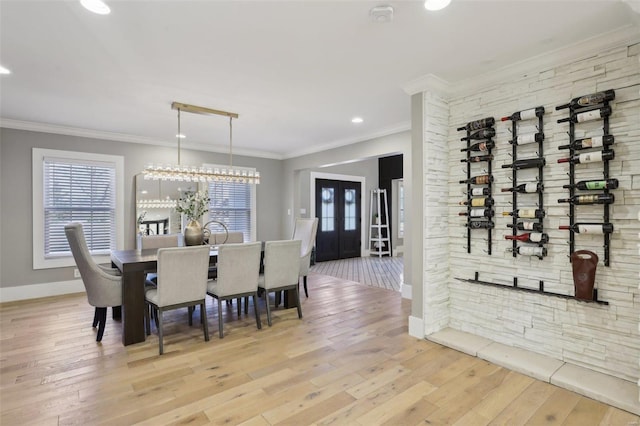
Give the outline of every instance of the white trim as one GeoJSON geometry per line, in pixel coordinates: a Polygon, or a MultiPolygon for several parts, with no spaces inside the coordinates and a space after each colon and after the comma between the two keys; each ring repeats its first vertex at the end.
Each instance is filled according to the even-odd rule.
{"type": "Polygon", "coordinates": [[[424,322],[422,318],[420,318],[413,316],[408,316],[408,332],[410,336],[415,337],[421,339],[425,338],[424,326],[424,322]]]}
{"type": "Polygon", "coordinates": [[[85,292],[85,289],[82,280],[74,280],[70,281],[65,281],[9,287],[4,287],[0,288],[0,303],[23,300],[34,299],[45,297],[85,292]]]}
{"type": "Polygon", "coordinates": [[[411,300],[412,298],[412,286],[408,284],[404,283],[402,283],[401,286],[401,292],[402,298],[411,300]]]}
{"type": "MultiPolygon", "coordinates": [[[[71,255],[64,257],[49,259],[44,258],[44,220],[43,191],[43,157],[57,157],[63,159],[73,159],[91,161],[101,161],[115,164],[116,178],[116,206],[115,210],[116,236],[116,249],[123,249],[124,243],[124,157],[111,155],[72,151],[68,151],[32,148],[32,183],[33,245],[32,259],[33,263],[33,269],[43,269],[75,266],[75,261],[71,255]]],[[[96,263],[110,263],[110,255],[102,255],[100,256],[92,256],[96,263]]]]}
{"type": "Polygon", "coordinates": [[[634,44],[640,41],[640,30],[638,26],[628,25],[615,30],[582,40],[576,43],[543,53],[489,72],[481,75],[455,82],[450,82],[431,74],[418,78],[407,83],[403,88],[407,94],[411,95],[421,92],[433,91],[439,94],[452,97],[471,92],[510,80],[515,76],[535,72],[556,66],[559,62],[568,63],[599,54],[621,46],[634,44]]]}
{"type": "Polygon", "coordinates": [[[368,255],[365,250],[366,232],[366,227],[363,223],[364,219],[366,216],[365,205],[366,203],[362,201],[363,197],[362,195],[365,190],[366,178],[362,176],[356,176],[318,172],[310,171],[310,208],[309,217],[315,217],[316,208],[315,203],[315,184],[316,179],[325,179],[341,181],[345,181],[360,182],[361,184],[361,231],[361,257],[365,257],[368,255]]]}

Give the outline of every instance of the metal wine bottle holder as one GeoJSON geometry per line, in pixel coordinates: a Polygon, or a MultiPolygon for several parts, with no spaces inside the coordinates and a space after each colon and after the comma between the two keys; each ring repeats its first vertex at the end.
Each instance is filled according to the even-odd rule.
{"type": "MultiPolygon", "coordinates": [[[[585,106],[571,105],[557,106],[556,110],[568,108],[570,116],[573,115],[604,108],[610,108],[609,101],[605,99],[601,102],[597,104],[590,104],[585,106]]],[[[603,247],[604,253],[603,260],[604,266],[610,266],[610,233],[604,232],[603,238],[604,240],[603,247]]],[[[575,184],[575,166],[574,162],[569,162],[569,198],[574,197],[576,191],[575,184]]],[[[575,136],[575,123],[569,119],[569,157],[573,158],[576,153],[574,146],[575,136]]],[[[576,223],[576,216],[574,203],[570,203],[569,208],[569,227],[573,228],[576,223]]],[[[575,233],[572,228],[569,231],[569,259],[575,251],[575,233]]],[[[609,204],[605,203],[603,206],[603,219],[604,223],[609,223],[610,217],[610,211],[609,204]]],[[[602,118],[603,122],[603,136],[609,136],[609,115],[606,115],[602,118]]],[[[603,162],[603,178],[606,182],[610,177],[609,172],[609,160],[605,159],[603,162]]],[[[603,153],[611,151],[608,145],[604,145],[602,149],[603,153]]],[[[606,186],[603,190],[605,194],[609,195],[609,190],[606,186]]],[[[566,119],[560,119],[558,123],[566,121],[566,119]]]]}
{"type": "MultiPolygon", "coordinates": [[[[544,107],[536,107],[542,109],[542,114],[536,117],[538,121],[537,129],[541,136],[537,141],[539,158],[544,158],[543,144],[544,140],[544,134],[543,121],[544,107]]],[[[518,224],[518,217],[515,213],[518,209],[518,197],[520,194],[516,191],[512,191],[512,208],[514,213],[512,217],[512,235],[515,236],[518,234],[517,222],[518,224]]],[[[518,120],[512,120],[512,158],[513,164],[518,158],[517,154],[518,140],[518,120]]],[[[537,209],[544,211],[543,196],[543,165],[538,165],[538,171],[537,182],[540,186],[541,190],[537,192],[538,197],[537,202],[537,209]]],[[[518,186],[517,173],[517,169],[512,166],[512,187],[516,188],[518,186]]],[[[518,241],[514,239],[512,242],[512,253],[513,257],[518,257],[518,241]]],[[[541,217],[539,224],[541,234],[544,230],[543,221],[541,217]]],[[[543,243],[538,243],[538,246],[542,247],[543,243]]],[[[542,260],[542,255],[537,257],[542,260]]]]}

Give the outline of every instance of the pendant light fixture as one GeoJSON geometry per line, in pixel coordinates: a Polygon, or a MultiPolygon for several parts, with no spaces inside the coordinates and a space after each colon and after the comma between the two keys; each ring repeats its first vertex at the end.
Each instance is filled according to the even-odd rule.
{"type": "Polygon", "coordinates": [[[260,183],[260,173],[250,168],[233,167],[233,160],[232,145],[233,143],[232,120],[239,117],[239,114],[192,105],[176,102],[172,102],[171,108],[178,111],[178,131],[176,136],[178,141],[178,165],[150,165],[146,167],[143,173],[145,179],[178,181],[193,182],[206,182],[223,181],[256,184],[260,183]],[[220,115],[229,117],[229,167],[182,166],[180,161],[181,141],[184,137],[181,132],[180,124],[180,117],[181,111],[207,115],[220,115]]]}

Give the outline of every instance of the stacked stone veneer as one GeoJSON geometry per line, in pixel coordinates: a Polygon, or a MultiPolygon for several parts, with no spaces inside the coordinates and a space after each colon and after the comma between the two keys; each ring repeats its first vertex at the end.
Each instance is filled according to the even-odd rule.
{"type": "MultiPolygon", "coordinates": [[[[619,47],[576,61],[512,76],[499,84],[471,89],[448,96],[440,97],[424,91],[424,194],[425,220],[423,288],[425,335],[448,326],[634,382],[639,378],[640,339],[639,326],[640,301],[638,248],[640,193],[640,44],[621,43],[619,47]],[[557,159],[568,156],[569,150],[558,150],[558,146],[568,143],[569,123],[557,124],[557,120],[568,115],[568,110],[555,111],[555,107],[575,97],[607,89],[616,89],[616,99],[611,103],[610,132],[615,138],[615,159],[610,162],[610,176],[620,179],[620,187],[613,191],[616,198],[610,209],[610,219],[616,227],[611,239],[610,268],[603,265],[603,236],[575,235],[575,248],[591,250],[601,256],[596,277],[599,299],[610,302],[608,306],[463,282],[454,278],[473,278],[478,271],[481,280],[510,285],[516,276],[520,287],[536,288],[542,279],[547,291],[572,295],[574,291],[568,244],[569,232],[557,230],[559,225],[568,224],[569,205],[556,202],[569,194],[561,185],[568,183],[568,164],[557,164],[557,159]],[[513,219],[501,216],[502,211],[511,211],[511,193],[501,193],[499,188],[511,186],[511,169],[500,169],[501,164],[511,163],[511,122],[497,123],[493,164],[495,209],[492,255],[487,255],[486,230],[472,231],[471,254],[466,251],[466,218],[458,216],[466,187],[457,182],[465,178],[461,136],[455,129],[472,120],[487,116],[500,117],[538,106],[544,106],[544,155],[547,162],[544,173],[545,232],[549,234],[548,255],[544,260],[522,256],[515,257],[505,251],[513,245],[503,237],[512,231],[505,226],[513,219]]],[[[576,180],[602,178],[602,163],[576,165],[576,180]]],[[[602,206],[576,206],[577,220],[602,222],[602,206]]],[[[602,120],[576,125],[576,138],[602,134],[602,120]]],[[[534,207],[537,197],[532,195],[518,196],[518,208],[534,207]]],[[[519,159],[535,156],[537,143],[518,148],[519,159]]],[[[535,170],[518,171],[518,183],[533,181],[535,170]]],[[[535,132],[533,120],[519,129],[519,134],[535,132]]],[[[480,174],[482,167],[475,163],[472,168],[480,174]]]]}

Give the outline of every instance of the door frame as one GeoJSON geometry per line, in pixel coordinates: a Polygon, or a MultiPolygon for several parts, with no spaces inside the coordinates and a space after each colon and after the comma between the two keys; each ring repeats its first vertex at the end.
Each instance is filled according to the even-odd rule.
{"type": "Polygon", "coordinates": [[[317,172],[311,171],[310,174],[310,213],[312,217],[315,217],[316,207],[315,197],[316,191],[315,192],[316,179],[324,179],[340,181],[359,182],[361,185],[361,221],[360,225],[361,231],[361,242],[360,257],[366,257],[368,254],[364,243],[366,240],[366,232],[367,224],[363,223],[367,217],[365,214],[366,210],[366,202],[368,191],[365,185],[367,179],[363,176],[357,176],[317,172]]]}

